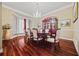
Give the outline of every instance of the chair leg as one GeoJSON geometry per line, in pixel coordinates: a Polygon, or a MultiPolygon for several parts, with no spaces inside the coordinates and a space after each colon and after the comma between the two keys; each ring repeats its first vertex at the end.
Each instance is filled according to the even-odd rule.
{"type": "Polygon", "coordinates": [[[58,47],[60,50],[60,43],[58,41],[58,47]]]}
{"type": "Polygon", "coordinates": [[[58,49],[59,50],[60,49],[60,45],[59,42],[56,42],[56,38],[54,38],[54,51],[56,51],[58,49]],[[57,47],[58,47],[58,48],[57,48],[57,47]]]}
{"type": "Polygon", "coordinates": [[[56,38],[54,38],[54,50],[56,50],[56,38]]]}

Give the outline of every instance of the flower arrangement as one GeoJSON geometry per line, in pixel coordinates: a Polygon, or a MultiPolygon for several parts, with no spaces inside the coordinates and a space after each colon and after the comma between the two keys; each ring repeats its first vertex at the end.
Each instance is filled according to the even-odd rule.
{"type": "Polygon", "coordinates": [[[7,25],[3,25],[2,28],[3,29],[10,29],[11,28],[10,24],[5,24],[7,25]]]}

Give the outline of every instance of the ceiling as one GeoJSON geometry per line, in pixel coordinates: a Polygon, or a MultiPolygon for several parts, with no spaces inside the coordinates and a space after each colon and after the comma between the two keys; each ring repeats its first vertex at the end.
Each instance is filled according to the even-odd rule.
{"type": "Polygon", "coordinates": [[[36,11],[38,7],[39,11],[39,13],[40,11],[42,15],[44,15],[49,12],[52,11],[53,11],[60,8],[64,7],[64,6],[72,4],[72,2],[3,2],[2,4],[12,8],[20,11],[27,14],[32,16],[36,11]]]}

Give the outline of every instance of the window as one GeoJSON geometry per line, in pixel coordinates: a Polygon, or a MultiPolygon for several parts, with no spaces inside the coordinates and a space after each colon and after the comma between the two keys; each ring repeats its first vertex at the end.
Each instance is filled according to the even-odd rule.
{"type": "MultiPolygon", "coordinates": [[[[20,33],[24,33],[24,20],[23,19],[19,19],[17,22],[17,32],[20,33]]],[[[27,19],[26,22],[26,32],[29,27],[28,22],[28,21],[27,19]]]]}
{"type": "Polygon", "coordinates": [[[18,33],[24,33],[24,20],[20,19],[18,21],[18,33]]]}

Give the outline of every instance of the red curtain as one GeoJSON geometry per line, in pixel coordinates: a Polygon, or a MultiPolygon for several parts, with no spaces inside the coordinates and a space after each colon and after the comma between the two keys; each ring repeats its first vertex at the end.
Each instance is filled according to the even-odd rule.
{"type": "Polygon", "coordinates": [[[26,19],[24,19],[24,32],[26,32],[26,19]]]}

